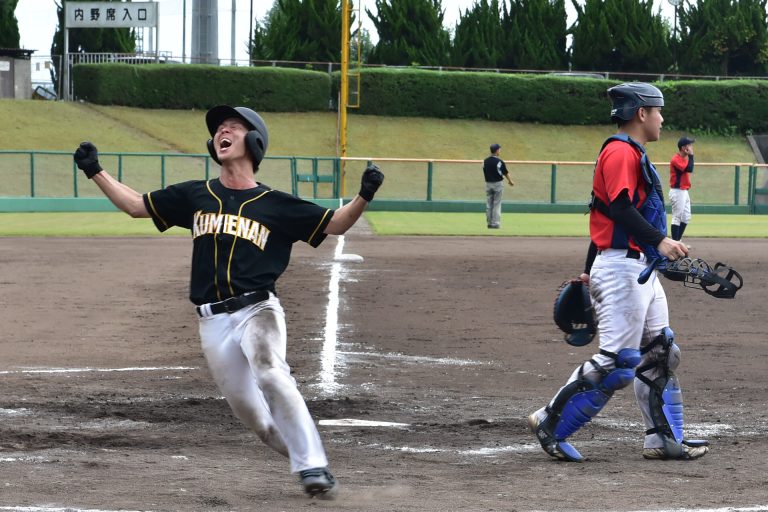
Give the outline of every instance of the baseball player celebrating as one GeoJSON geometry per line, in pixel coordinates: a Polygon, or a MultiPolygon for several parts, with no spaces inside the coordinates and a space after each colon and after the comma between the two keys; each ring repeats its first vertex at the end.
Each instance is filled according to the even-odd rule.
{"type": "Polygon", "coordinates": [[[284,313],[276,293],[275,283],[288,265],[292,246],[299,239],[316,248],[330,234],[342,235],[358,220],[383,181],[384,175],[373,164],[364,171],[359,194],[350,202],[334,211],[270,188],[255,181],[255,174],[267,150],[268,132],[263,119],[250,108],[221,105],[208,110],[205,119],[211,138],[208,142],[208,151],[221,168],[219,178],[181,183],[143,195],[116,180],[101,168],[96,147],[90,142],[82,143],[74,154],[74,161],[117,207],[133,217],[150,217],[160,232],[179,225],[190,230],[193,240],[190,299],[196,306],[201,344],[213,378],[237,417],[269,446],[289,458],[291,473],[298,473],[305,491],[311,496],[333,500],[338,490],[337,482],[329,470],[326,455],[317,430],[286,361],[287,334],[284,313]]]}
{"type": "Polygon", "coordinates": [[[659,139],[663,120],[661,109],[664,105],[663,95],[656,87],[642,83],[626,83],[607,89],[612,103],[611,119],[619,125],[618,133],[604,142],[595,167],[590,218],[590,244],[585,271],[579,278],[588,285],[599,330],[599,352],[578,367],[549,403],[529,416],[528,423],[546,453],[561,460],[579,462],[584,460],[581,454],[566,440],[599,413],[616,391],[634,382],[635,395],[647,428],[642,455],[647,459],[695,459],[708,453],[707,442],[683,440],[683,403],[679,384],[674,372],[679,363],[680,352],[669,324],[668,304],[660,280],[654,271],[645,284],[640,284],[638,277],[652,258],[664,256],[673,261],[686,256],[688,251],[685,245],[666,236],[666,219],[659,176],[645,153],[645,144],[659,139]]]}
{"type": "Polygon", "coordinates": [[[690,174],[694,172],[694,157],[693,144],[696,140],[683,136],[678,141],[678,151],[672,158],[670,162],[670,186],[669,197],[672,215],[671,224],[672,239],[681,240],[687,225],[690,221],[691,215],[691,205],[689,193],[691,186],[690,174]]]}

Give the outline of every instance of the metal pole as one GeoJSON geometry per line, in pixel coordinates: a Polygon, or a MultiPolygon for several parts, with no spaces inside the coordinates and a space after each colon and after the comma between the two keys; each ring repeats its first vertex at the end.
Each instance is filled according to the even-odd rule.
{"type": "Polygon", "coordinates": [[[182,26],[182,63],[186,63],[186,15],[187,11],[186,6],[186,0],[183,0],[183,10],[182,19],[183,19],[182,26]]]}
{"type": "Polygon", "coordinates": [[[235,54],[235,49],[236,15],[236,0],[232,0],[231,25],[231,65],[234,66],[236,65],[235,54]]]}
{"type": "Polygon", "coordinates": [[[31,197],[35,197],[35,153],[30,151],[30,193],[31,197]]]}
{"type": "Polygon", "coordinates": [[[348,76],[349,56],[349,34],[350,0],[342,0],[341,47],[340,99],[338,107],[340,115],[340,156],[342,157],[341,166],[341,192],[342,198],[346,193],[346,176],[345,169],[346,163],[344,159],[347,154],[347,107],[349,92],[348,76]]]}
{"type": "Polygon", "coordinates": [[[551,205],[556,203],[557,173],[557,164],[553,163],[551,166],[551,180],[550,201],[551,205]]]}
{"type": "Polygon", "coordinates": [[[248,51],[249,57],[249,66],[253,65],[252,64],[253,56],[253,24],[254,20],[253,7],[253,0],[251,0],[250,3],[249,29],[248,40],[249,47],[248,51]]]}
{"type": "Polygon", "coordinates": [[[429,160],[428,164],[427,175],[427,190],[426,201],[432,201],[433,177],[433,162],[429,160]]]}
{"type": "MultiPolygon", "coordinates": [[[[155,37],[154,42],[155,62],[159,64],[159,41],[160,43],[159,34],[159,21],[160,17],[159,10],[159,2],[154,4],[155,10],[155,37]]],[[[152,29],[150,27],[150,34],[152,29]]]]}
{"type": "MultiPolygon", "coordinates": [[[[64,55],[62,65],[61,67],[63,79],[63,84],[61,92],[64,100],[70,100],[69,87],[69,69],[68,71],[69,63],[69,30],[65,24],[64,39],[64,55]]],[[[66,13],[65,11],[64,22],[66,25],[66,13]]]]}
{"type": "Polygon", "coordinates": [[[674,55],[674,63],[675,71],[678,72],[678,49],[677,36],[678,14],[678,7],[676,4],[674,7],[674,29],[673,33],[674,55]]]}

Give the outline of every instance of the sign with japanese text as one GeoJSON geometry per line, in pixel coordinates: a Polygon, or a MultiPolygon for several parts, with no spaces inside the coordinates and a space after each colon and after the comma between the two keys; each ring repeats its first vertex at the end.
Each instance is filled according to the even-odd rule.
{"type": "Polygon", "coordinates": [[[67,28],[115,28],[138,27],[153,27],[157,25],[158,15],[157,2],[78,2],[66,1],[65,23],[67,28]]]}

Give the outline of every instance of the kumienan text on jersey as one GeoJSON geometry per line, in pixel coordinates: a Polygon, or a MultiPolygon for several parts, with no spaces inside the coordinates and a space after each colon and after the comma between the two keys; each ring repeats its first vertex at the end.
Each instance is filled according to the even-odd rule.
{"type": "Polygon", "coordinates": [[[262,224],[254,220],[233,214],[204,213],[200,210],[195,212],[193,216],[192,235],[195,238],[206,235],[225,234],[248,240],[263,251],[270,233],[270,230],[262,224]]]}

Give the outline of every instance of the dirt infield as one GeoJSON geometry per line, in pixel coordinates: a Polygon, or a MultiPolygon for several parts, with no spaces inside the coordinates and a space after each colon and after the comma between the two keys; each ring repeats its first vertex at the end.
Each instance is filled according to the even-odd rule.
{"type": "Polygon", "coordinates": [[[575,435],[572,441],[588,459],[585,464],[561,463],[546,456],[524,426],[526,415],[549,399],[576,365],[590,357],[597,345],[577,349],[564,344],[550,317],[556,285],[582,268],[585,239],[451,238],[379,238],[357,230],[346,237],[345,252],[363,255],[365,262],[333,262],[337,240],[331,236],[317,251],[300,244],[277,289],[288,315],[289,361],[319,427],[342,491],[335,503],[306,499],[285,460],[265,447],[234,418],[209,377],[199,346],[196,315],[186,298],[191,242],[186,238],[122,239],[1,239],[0,244],[0,325],[0,510],[285,511],[310,510],[387,511],[626,511],[741,507],[768,511],[768,418],[765,389],[768,348],[765,331],[768,240],[690,240],[696,255],[714,262],[721,257],[741,271],[747,283],[734,300],[719,300],[669,281],[665,283],[684,360],[679,372],[685,394],[688,436],[710,439],[713,451],[701,460],[689,462],[648,462],[641,457],[643,426],[630,389],[619,391],[600,417],[575,435]],[[325,331],[332,276],[338,277],[338,331],[325,331]],[[328,425],[326,421],[345,419],[402,423],[397,426],[328,425]]]}

